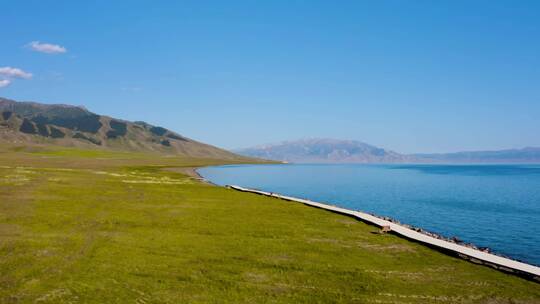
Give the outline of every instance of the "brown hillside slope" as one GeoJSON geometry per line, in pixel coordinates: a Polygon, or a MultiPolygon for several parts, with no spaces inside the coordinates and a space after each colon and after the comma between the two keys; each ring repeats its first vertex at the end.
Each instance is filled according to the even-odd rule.
{"type": "Polygon", "coordinates": [[[100,115],[91,112],[81,107],[66,105],[53,105],[30,102],[21,102],[0,98],[0,143],[15,145],[56,145],[70,147],[155,153],[196,157],[227,159],[240,159],[245,158],[222,149],[193,140],[178,134],[170,130],[143,122],[132,122],[100,115]]]}

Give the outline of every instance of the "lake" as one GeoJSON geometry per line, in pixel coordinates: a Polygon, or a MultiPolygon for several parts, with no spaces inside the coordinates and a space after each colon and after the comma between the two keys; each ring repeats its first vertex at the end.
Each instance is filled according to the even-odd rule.
{"type": "Polygon", "coordinates": [[[489,247],[494,252],[540,266],[540,165],[375,165],[353,164],[324,165],[320,164],[282,164],[276,165],[237,165],[201,168],[197,171],[205,178],[218,185],[230,184],[259,189],[336,205],[346,208],[391,217],[403,223],[419,227],[449,237],[455,236],[464,241],[482,247],[489,247]]]}

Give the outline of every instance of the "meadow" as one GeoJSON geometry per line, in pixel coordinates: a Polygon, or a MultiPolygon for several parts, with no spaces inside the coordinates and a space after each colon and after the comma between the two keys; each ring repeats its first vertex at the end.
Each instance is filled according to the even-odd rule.
{"type": "Polygon", "coordinates": [[[169,170],[228,163],[220,160],[171,157],[149,154],[48,148],[2,147],[0,151],[0,303],[540,303],[540,284],[449,256],[390,234],[379,234],[377,228],[343,216],[293,203],[235,191],[203,183],[190,176],[169,170]]]}

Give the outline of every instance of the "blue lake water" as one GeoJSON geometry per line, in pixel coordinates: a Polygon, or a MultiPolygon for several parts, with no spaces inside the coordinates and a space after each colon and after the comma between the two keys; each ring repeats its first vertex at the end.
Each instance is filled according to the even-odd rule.
{"type": "Polygon", "coordinates": [[[489,247],[494,251],[533,264],[540,265],[540,165],[335,165],[289,165],[240,165],[202,168],[198,172],[205,178],[219,185],[234,184],[329,203],[347,208],[389,217],[449,237],[456,236],[462,240],[483,247],[489,247]]]}

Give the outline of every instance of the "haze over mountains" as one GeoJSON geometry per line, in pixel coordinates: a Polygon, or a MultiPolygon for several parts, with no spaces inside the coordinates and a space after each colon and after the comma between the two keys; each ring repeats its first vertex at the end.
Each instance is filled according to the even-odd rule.
{"type": "Polygon", "coordinates": [[[299,163],[540,163],[540,148],[513,149],[496,151],[479,151],[435,154],[403,154],[370,145],[359,141],[330,139],[304,139],[293,141],[287,141],[275,144],[262,145],[250,148],[235,150],[236,153],[247,156],[280,161],[299,163]]]}
{"type": "Polygon", "coordinates": [[[275,144],[264,145],[245,149],[235,150],[237,154],[266,159],[298,163],[399,163],[406,162],[410,160],[408,156],[399,154],[395,152],[376,147],[362,142],[350,140],[324,139],[302,139],[294,141],[287,141],[275,144]]]}
{"type": "Polygon", "coordinates": [[[520,149],[510,149],[491,151],[469,151],[450,153],[422,154],[415,154],[416,159],[435,162],[462,163],[540,163],[540,147],[527,147],[520,149]]]}
{"type": "Polygon", "coordinates": [[[100,115],[93,113],[82,107],[66,105],[53,105],[30,102],[18,102],[0,97],[0,143],[19,145],[54,145],[95,149],[108,149],[128,151],[151,152],[197,157],[228,159],[237,159],[239,156],[225,150],[190,139],[167,129],[140,121],[132,122],[100,115]]]}

